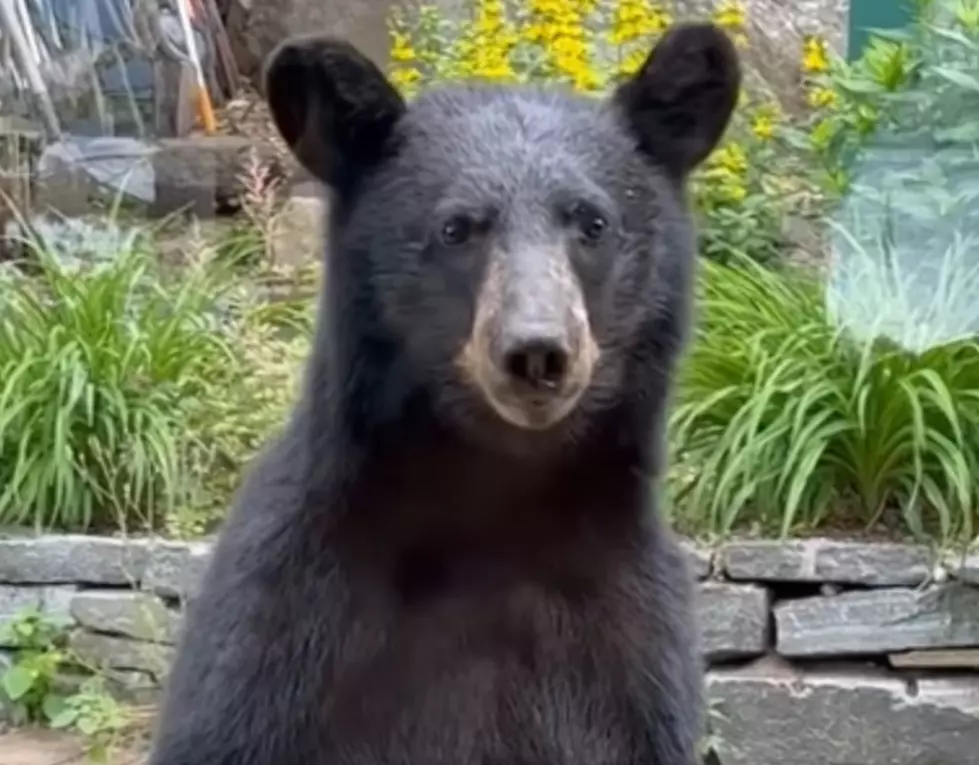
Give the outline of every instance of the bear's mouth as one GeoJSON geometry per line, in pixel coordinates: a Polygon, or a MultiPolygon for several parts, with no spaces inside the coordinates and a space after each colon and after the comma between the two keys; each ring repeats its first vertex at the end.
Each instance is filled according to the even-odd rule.
{"type": "Polygon", "coordinates": [[[516,427],[529,430],[546,430],[557,425],[573,411],[581,399],[585,389],[585,385],[575,385],[560,391],[552,391],[538,394],[517,392],[507,385],[496,385],[482,390],[488,404],[501,419],[516,427]]]}

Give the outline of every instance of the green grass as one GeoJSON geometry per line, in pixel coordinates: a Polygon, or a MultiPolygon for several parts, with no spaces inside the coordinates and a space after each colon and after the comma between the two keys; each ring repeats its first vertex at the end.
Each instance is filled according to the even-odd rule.
{"type": "Polygon", "coordinates": [[[213,372],[234,364],[235,358],[216,311],[227,286],[203,271],[168,280],[148,252],[135,243],[106,262],[88,267],[70,267],[37,248],[29,268],[5,267],[0,282],[0,477],[0,523],[78,529],[133,523],[154,526],[178,501],[187,403],[200,396],[213,372]]]}
{"type": "Polygon", "coordinates": [[[831,526],[873,526],[883,519],[899,518],[900,530],[947,541],[973,538],[979,515],[979,342],[971,337],[913,353],[886,339],[859,341],[831,319],[821,284],[800,273],[770,271],[746,261],[729,266],[706,262],[701,273],[699,333],[685,362],[680,398],[672,420],[674,516],[696,531],[721,534],[752,527],[785,534],[831,526]]]}

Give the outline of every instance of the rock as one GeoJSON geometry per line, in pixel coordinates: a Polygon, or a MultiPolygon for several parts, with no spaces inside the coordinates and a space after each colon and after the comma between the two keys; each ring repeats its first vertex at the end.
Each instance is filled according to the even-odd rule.
{"type": "Polygon", "coordinates": [[[714,663],[727,660],[759,656],[766,652],[769,642],[770,594],[766,588],[752,585],[737,585],[710,582],[700,584],[698,610],[701,627],[702,649],[709,662],[714,663]]]}
{"type": "Polygon", "coordinates": [[[951,554],[946,557],[944,564],[954,579],[975,585],[979,585],[979,552],[974,552],[964,556],[951,554]]]}
{"type": "Polygon", "coordinates": [[[381,67],[386,67],[390,45],[388,19],[394,0],[336,0],[326,3],[315,0],[263,0],[249,3],[247,9],[241,0],[236,1],[242,7],[229,9],[228,30],[236,60],[242,73],[251,79],[256,87],[261,87],[261,71],[269,53],[284,38],[297,33],[329,33],[350,41],[381,67]]]}
{"type": "Polygon", "coordinates": [[[902,679],[882,673],[845,673],[832,671],[800,673],[759,662],[757,666],[709,672],[707,683],[712,713],[711,726],[717,738],[716,754],[721,765],[963,765],[974,762],[979,743],[979,684],[972,678],[919,680],[913,693],[902,679]]]}
{"type": "Polygon", "coordinates": [[[28,609],[42,608],[42,587],[24,587],[0,586],[0,626],[14,619],[28,609]]]}
{"type": "Polygon", "coordinates": [[[775,605],[776,633],[776,650],[783,656],[817,656],[890,653],[916,649],[940,648],[979,647],[979,589],[964,585],[952,584],[923,590],[891,589],[846,592],[834,597],[814,597],[788,601],[775,605]]]}
{"type": "MultiPolygon", "coordinates": [[[[815,34],[825,39],[833,51],[842,55],[846,49],[849,0],[746,0],[749,44],[742,54],[746,82],[771,94],[787,109],[797,109],[802,103],[800,92],[802,47],[805,34],[815,34]]],[[[676,16],[703,18],[722,0],[676,0],[676,16]]]]}
{"type": "Polygon", "coordinates": [[[324,248],[328,207],[325,197],[321,194],[301,194],[294,193],[284,203],[275,220],[272,238],[272,254],[274,265],[290,267],[300,266],[313,262],[321,258],[324,248]]]}
{"type": "Polygon", "coordinates": [[[29,583],[40,584],[69,583],[104,585],[129,585],[142,579],[147,560],[147,546],[145,540],[128,540],[80,535],[52,535],[39,537],[27,537],[0,539],[0,583],[23,584],[29,583]]]}
{"type": "Polygon", "coordinates": [[[688,538],[681,538],[679,541],[680,545],[687,554],[690,567],[692,574],[698,579],[704,580],[710,575],[712,566],[713,556],[713,552],[709,549],[688,538]]]}
{"type": "Polygon", "coordinates": [[[57,157],[49,157],[43,172],[39,171],[35,181],[34,212],[55,212],[66,217],[80,217],[90,213],[89,197],[93,190],[92,179],[80,163],[76,165],[57,157]]]}
{"type": "Polygon", "coordinates": [[[725,545],[719,552],[720,567],[731,580],[782,582],[834,583],[869,586],[916,586],[928,580],[932,566],[932,557],[927,547],[892,543],[871,543],[849,542],[824,539],[781,541],[767,540],[736,542],[725,545]]]}
{"type": "Polygon", "coordinates": [[[152,675],[140,671],[106,670],[104,674],[107,690],[118,700],[124,703],[137,706],[154,706],[160,702],[162,691],[160,684],[154,680],[152,675]]]}
{"type": "Polygon", "coordinates": [[[235,207],[237,198],[245,187],[245,178],[250,170],[252,151],[257,152],[259,163],[267,165],[271,178],[279,171],[271,147],[257,145],[246,137],[221,135],[206,136],[196,135],[161,140],[153,157],[155,193],[151,214],[161,218],[184,210],[201,219],[212,218],[222,205],[235,207]]]}
{"type": "Polygon", "coordinates": [[[69,640],[69,648],[73,651],[86,663],[101,669],[137,671],[148,673],[158,680],[166,677],[175,654],[174,647],[155,643],[137,641],[126,638],[98,634],[82,630],[75,630],[69,640]]]}
{"type": "Polygon", "coordinates": [[[179,613],[167,608],[162,599],[148,592],[109,590],[104,591],[90,590],[77,593],[71,601],[71,614],[81,626],[91,631],[116,635],[141,640],[173,644],[179,628],[179,613]]]}
{"type": "Polygon", "coordinates": [[[75,587],[35,586],[8,586],[0,585],[0,628],[19,618],[28,609],[39,609],[41,613],[58,620],[64,620],[70,624],[69,602],[75,591],[75,587]]]}
{"type": "Polygon", "coordinates": [[[162,541],[152,545],[143,585],[144,589],[165,597],[177,597],[185,601],[193,598],[210,557],[211,543],[202,541],[192,542],[162,541]]]}
{"type": "Polygon", "coordinates": [[[888,656],[889,663],[894,667],[899,668],[927,669],[958,669],[967,668],[979,671],[979,649],[947,649],[945,650],[925,650],[894,654],[888,656]]]}

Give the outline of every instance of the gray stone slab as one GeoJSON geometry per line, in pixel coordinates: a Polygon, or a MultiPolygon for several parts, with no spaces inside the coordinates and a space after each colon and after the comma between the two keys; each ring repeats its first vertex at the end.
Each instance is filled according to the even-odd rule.
{"type": "Polygon", "coordinates": [[[284,202],[276,220],[271,239],[271,248],[275,265],[288,267],[301,266],[321,260],[326,244],[328,204],[323,194],[302,196],[294,194],[284,202]]]}
{"type": "MultiPolygon", "coordinates": [[[[44,614],[59,619],[70,620],[69,603],[76,588],[68,586],[24,586],[0,585],[0,628],[19,618],[28,610],[38,609],[44,614]]],[[[0,646],[4,642],[0,640],[0,646]]]]}
{"type": "Polygon", "coordinates": [[[200,541],[194,542],[160,541],[152,546],[143,583],[145,589],[166,597],[177,597],[183,600],[193,599],[209,561],[212,543],[200,541]]]}
{"type": "Polygon", "coordinates": [[[979,585],[979,551],[965,555],[959,554],[949,554],[944,561],[945,566],[953,578],[975,585],[979,585]]]}
{"type": "Polygon", "coordinates": [[[787,601],[775,606],[777,651],[784,656],[818,656],[890,653],[917,649],[979,647],[979,589],[966,585],[952,584],[920,590],[901,588],[846,592],[832,597],[816,597],[787,601]]]}
{"type": "Polygon", "coordinates": [[[147,544],[145,540],[129,540],[81,535],[51,535],[45,536],[0,539],[0,583],[25,584],[45,584],[66,583],[116,585],[126,585],[142,579],[147,560],[147,544]]]}
{"type": "Polygon", "coordinates": [[[148,673],[158,680],[166,677],[175,654],[174,648],[163,644],[132,640],[127,638],[99,634],[83,630],[75,630],[69,640],[69,647],[86,663],[95,668],[116,670],[139,671],[148,673]]]}
{"type": "Polygon", "coordinates": [[[678,541],[682,549],[686,553],[691,571],[697,579],[706,579],[712,573],[713,552],[711,549],[687,537],[680,537],[678,541]]]}
{"type": "Polygon", "coordinates": [[[719,565],[728,578],[738,581],[832,583],[881,587],[892,586],[913,586],[926,582],[932,571],[932,556],[927,547],[892,543],[872,543],[850,542],[825,539],[783,541],[766,540],[735,542],[724,545],[718,553],[719,565]]]}
{"type": "Polygon", "coordinates": [[[77,593],[71,601],[71,614],[78,623],[88,630],[148,641],[173,643],[178,630],[179,614],[165,605],[161,598],[148,592],[111,590],[90,590],[77,593]]]}
{"type": "Polygon", "coordinates": [[[104,675],[108,689],[113,696],[124,703],[136,706],[152,707],[158,704],[162,698],[162,687],[150,674],[138,671],[116,670],[106,670],[104,675]]]}
{"type": "Polygon", "coordinates": [[[759,656],[765,653],[769,646],[770,592],[764,587],[752,585],[737,585],[708,582],[700,585],[698,597],[698,611],[701,628],[702,651],[709,662],[714,663],[735,659],[759,656]]]}
{"type": "Polygon", "coordinates": [[[973,765],[979,756],[979,686],[974,677],[919,680],[915,693],[910,693],[906,682],[895,676],[836,672],[812,674],[799,674],[756,667],[710,672],[707,681],[712,710],[710,722],[716,737],[716,754],[719,765],[973,765]]]}

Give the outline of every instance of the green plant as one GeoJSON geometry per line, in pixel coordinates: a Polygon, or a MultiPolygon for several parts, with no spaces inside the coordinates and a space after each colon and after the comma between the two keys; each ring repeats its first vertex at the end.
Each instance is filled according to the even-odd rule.
{"type": "Polygon", "coordinates": [[[670,477],[677,522],[721,534],[755,524],[783,534],[833,524],[849,526],[903,518],[904,528],[920,536],[932,535],[944,542],[975,536],[979,493],[974,477],[979,471],[979,339],[968,337],[914,352],[884,338],[861,339],[837,324],[827,306],[824,288],[810,277],[792,272],[771,272],[744,260],[735,267],[706,263],[700,278],[700,323],[697,338],[684,365],[680,398],[670,425],[676,466],[670,477]]]}
{"type": "Polygon", "coordinates": [[[222,302],[230,283],[220,271],[191,267],[169,275],[138,238],[99,263],[65,263],[53,256],[40,238],[27,241],[32,257],[21,266],[7,265],[0,276],[0,483],[0,523],[78,529],[114,525],[156,526],[180,498],[186,406],[207,391],[205,381],[235,366],[222,316],[222,302]]]}
{"type": "Polygon", "coordinates": [[[130,716],[125,708],[107,691],[103,677],[96,675],[83,681],[77,692],[51,705],[48,723],[51,728],[76,730],[84,737],[86,756],[91,763],[109,763],[112,751],[130,725],[130,716]]]}
{"type": "Polygon", "coordinates": [[[69,662],[69,655],[65,647],[65,622],[43,614],[36,608],[26,608],[15,614],[13,618],[0,624],[0,644],[13,649],[12,663],[0,674],[0,706],[8,706],[15,724],[46,722],[59,711],[63,698],[55,689],[58,672],[69,662]]]}
{"type": "Polygon", "coordinates": [[[37,608],[26,608],[0,626],[0,644],[14,649],[12,663],[0,675],[0,707],[8,706],[15,724],[42,724],[57,729],[75,730],[84,737],[86,753],[91,762],[106,763],[111,749],[130,722],[127,711],[106,689],[104,677],[80,660],[67,647],[67,630],[71,622],[42,612],[37,608]],[[65,675],[80,672],[88,674],[75,691],[66,691],[65,675]]]}
{"type": "Polygon", "coordinates": [[[802,128],[788,131],[794,146],[813,150],[813,159],[822,167],[824,180],[834,200],[848,190],[854,166],[866,149],[882,141],[937,150],[958,147],[967,162],[979,143],[979,0],[916,0],[915,20],[907,29],[876,31],[865,53],[856,61],[827,60],[812,68],[807,83],[811,101],[817,108],[802,128]]]}

